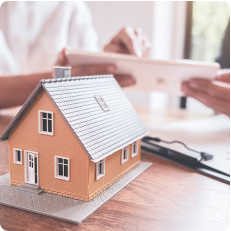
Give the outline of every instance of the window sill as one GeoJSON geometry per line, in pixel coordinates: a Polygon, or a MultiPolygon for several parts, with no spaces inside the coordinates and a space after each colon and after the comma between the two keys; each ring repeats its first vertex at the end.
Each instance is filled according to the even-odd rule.
{"type": "Polygon", "coordinates": [[[69,177],[55,176],[56,179],[65,180],[65,181],[69,181],[69,177]]]}
{"type": "Polygon", "coordinates": [[[53,136],[53,133],[51,132],[39,132],[39,134],[47,135],[52,136],[53,136]]]}
{"type": "Polygon", "coordinates": [[[130,156],[133,157],[137,156],[138,153],[135,153],[130,156]]]}
{"type": "Polygon", "coordinates": [[[13,163],[16,163],[14,164],[22,165],[22,162],[17,161],[13,163]]]}
{"type": "Polygon", "coordinates": [[[106,174],[101,174],[97,176],[96,180],[98,180],[104,176],[106,174]]]}
{"type": "Polygon", "coordinates": [[[127,159],[122,159],[121,164],[123,164],[129,160],[127,159]]]}

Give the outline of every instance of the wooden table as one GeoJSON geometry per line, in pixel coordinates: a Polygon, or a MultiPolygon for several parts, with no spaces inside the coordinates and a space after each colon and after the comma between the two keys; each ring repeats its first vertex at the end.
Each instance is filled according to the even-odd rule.
{"type": "MultiPolygon", "coordinates": [[[[197,173],[185,167],[156,156],[142,152],[142,160],[154,163],[151,167],[122,190],[79,225],[47,217],[0,205],[0,224],[6,231],[27,230],[31,231],[34,230],[90,230],[99,231],[110,230],[129,230],[133,231],[137,230],[174,231],[182,230],[186,231],[215,230],[226,230],[229,225],[229,210],[230,194],[229,185],[219,182],[197,173]]],[[[0,144],[0,176],[9,172],[7,141],[0,144]]],[[[197,115],[188,114],[185,112],[166,112],[161,116],[165,115],[165,119],[158,119],[158,123],[170,122],[182,119],[197,118],[197,115]],[[169,113],[170,115],[169,119],[166,118],[169,113]]],[[[0,111],[0,133],[6,128],[16,111],[0,111]]],[[[151,119],[152,113],[150,110],[139,109],[142,120],[149,125],[153,125],[156,123],[151,119]]]]}

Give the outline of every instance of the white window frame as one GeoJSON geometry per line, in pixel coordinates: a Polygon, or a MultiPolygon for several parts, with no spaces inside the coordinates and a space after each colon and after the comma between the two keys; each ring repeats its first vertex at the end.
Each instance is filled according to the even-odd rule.
{"type": "Polygon", "coordinates": [[[95,96],[95,98],[97,101],[99,105],[100,105],[104,112],[105,111],[109,111],[110,109],[108,106],[108,105],[105,101],[102,96],[95,96]]]}
{"type": "MultiPolygon", "coordinates": [[[[71,180],[70,179],[70,158],[60,156],[56,156],[54,157],[55,167],[55,178],[67,181],[71,180]],[[60,176],[59,173],[59,168],[58,164],[59,166],[58,158],[60,158],[68,160],[68,177],[64,176],[60,176]]],[[[64,163],[63,164],[64,166],[64,163]]]]}
{"type": "Polygon", "coordinates": [[[137,155],[138,153],[138,141],[136,141],[132,143],[132,148],[131,157],[133,157],[137,155]],[[134,146],[135,144],[135,148],[136,152],[134,152],[134,146]]]}
{"type": "Polygon", "coordinates": [[[121,164],[123,164],[128,161],[129,157],[129,146],[127,146],[123,148],[121,152],[121,164]],[[126,159],[124,159],[124,154],[123,156],[124,153],[124,149],[126,152],[126,159]]]}
{"type": "Polygon", "coordinates": [[[105,159],[103,159],[101,160],[95,164],[96,168],[96,180],[98,180],[105,175],[105,159]],[[102,172],[104,172],[100,174],[98,170],[98,166],[101,161],[102,165],[102,172]]]}
{"type": "MultiPolygon", "coordinates": [[[[39,121],[38,125],[39,129],[39,133],[42,134],[53,136],[54,134],[54,124],[53,120],[54,122],[54,117],[53,112],[49,111],[47,111],[39,110],[38,113],[38,121],[39,121]],[[42,113],[48,113],[52,114],[52,120],[51,118],[52,124],[52,132],[48,132],[47,130],[47,132],[43,131],[43,124],[42,119],[43,121],[42,113]]],[[[48,118],[47,119],[48,121],[48,118]]],[[[48,127],[48,124],[47,125],[48,127]]]]}
{"type": "Polygon", "coordinates": [[[22,149],[20,149],[14,148],[13,150],[13,154],[14,162],[15,164],[19,164],[22,165],[23,164],[22,157],[22,149]],[[21,159],[21,161],[16,160],[19,159],[17,157],[17,153],[18,155],[17,151],[20,151],[21,155],[20,153],[21,159]]]}

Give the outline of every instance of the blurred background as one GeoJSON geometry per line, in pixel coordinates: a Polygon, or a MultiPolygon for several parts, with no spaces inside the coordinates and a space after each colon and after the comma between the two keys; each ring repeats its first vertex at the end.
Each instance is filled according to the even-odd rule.
{"type": "MultiPolygon", "coordinates": [[[[113,1],[107,2],[89,1],[87,2],[92,14],[93,24],[97,31],[99,38],[99,44],[102,51],[103,47],[117,31],[125,25],[129,25],[142,28],[145,34],[147,34],[152,44],[152,49],[151,54],[152,58],[166,60],[187,58],[188,59],[207,61],[215,61],[220,49],[223,36],[229,21],[230,13],[229,5],[224,1],[141,1],[132,1],[128,2],[124,1],[113,1]]],[[[211,114],[212,110],[193,99],[184,99],[161,92],[151,92],[150,94],[141,92],[125,92],[133,104],[138,105],[149,106],[156,110],[160,110],[168,108],[183,108],[187,107],[188,111],[211,114]]]]}
{"type": "MultiPolygon", "coordinates": [[[[13,66],[17,69],[21,64],[26,70],[33,69],[35,72],[46,66],[46,71],[50,70],[47,59],[53,66],[57,54],[67,43],[62,41],[66,41],[65,33],[70,32],[71,41],[75,41],[73,49],[80,49],[93,52],[98,50],[97,43],[97,35],[92,30],[92,24],[90,23],[91,31],[86,42],[82,47],[78,47],[76,41],[81,41],[81,33],[85,32],[88,24],[84,24],[92,17],[92,23],[98,35],[99,50],[103,51],[103,48],[124,26],[129,25],[135,28],[141,28],[148,37],[151,42],[151,58],[160,60],[189,59],[204,61],[215,61],[219,54],[223,38],[230,19],[230,8],[228,3],[224,1],[86,1],[85,3],[79,2],[58,2],[54,1],[50,2],[6,2],[1,6],[0,13],[0,60],[3,67],[6,59],[9,67],[13,66]],[[76,17],[76,23],[84,27],[78,26],[68,32],[67,28],[68,17],[76,17]],[[51,22],[46,25],[47,18],[45,14],[50,15],[51,22]],[[59,13],[53,15],[48,12],[55,12],[56,6],[59,13]],[[93,45],[96,49],[90,49],[93,45]],[[40,58],[46,55],[46,59],[40,58]],[[11,53],[11,49],[13,55],[6,55],[11,53]],[[76,10],[72,5],[76,5],[76,10]],[[62,21],[64,26],[60,25],[62,21]],[[81,10],[76,11],[77,8],[81,10]],[[5,34],[1,33],[2,30],[5,34]]],[[[187,109],[187,111],[204,115],[210,115],[215,112],[194,99],[177,96],[162,92],[136,92],[125,90],[127,96],[135,107],[142,107],[151,109],[156,113],[167,110],[172,111],[182,109],[187,109]]],[[[227,43],[230,43],[230,34],[227,43]]],[[[184,113],[186,110],[179,110],[184,113]]]]}

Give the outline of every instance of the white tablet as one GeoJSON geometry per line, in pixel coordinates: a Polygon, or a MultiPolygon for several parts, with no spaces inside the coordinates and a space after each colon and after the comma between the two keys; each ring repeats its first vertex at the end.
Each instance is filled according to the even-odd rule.
{"type": "Polygon", "coordinates": [[[73,50],[66,50],[66,54],[69,61],[71,65],[102,64],[106,63],[109,64],[115,64],[118,69],[117,74],[130,74],[136,79],[137,85],[126,88],[127,90],[144,91],[162,91],[175,94],[175,93],[180,94],[180,85],[183,80],[187,80],[193,77],[199,77],[209,79],[213,79],[217,74],[217,72],[220,68],[220,64],[213,62],[206,62],[187,60],[180,60],[168,61],[154,60],[150,58],[142,58],[129,55],[118,54],[112,53],[92,53],[73,50]]]}

